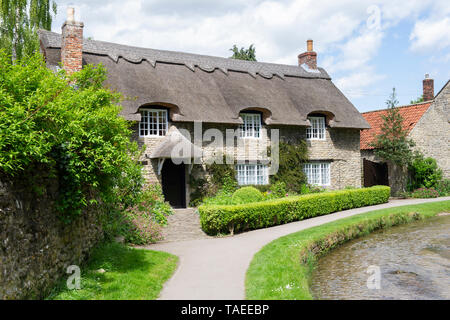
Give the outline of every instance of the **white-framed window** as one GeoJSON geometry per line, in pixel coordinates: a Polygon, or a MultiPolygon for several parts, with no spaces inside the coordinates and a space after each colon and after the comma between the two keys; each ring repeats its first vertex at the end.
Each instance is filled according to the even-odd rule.
{"type": "Polygon", "coordinates": [[[237,176],[237,180],[239,185],[265,185],[269,183],[268,173],[268,169],[267,165],[257,164],[238,164],[236,166],[237,176]]]}
{"type": "Polygon", "coordinates": [[[330,163],[324,163],[315,162],[311,163],[305,163],[303,169],[305,174],[307,178],[308,183],[312,185],[317,185],[326,186],[330,185],[330,163]]]}
{"type": "Polygon", "coordinates": [[[159,136],[165,136],[168,128],[167,110],[163,109],[143,109],[139,112],[141,112],[141,120],[139,124],[139,133],[140,137],[159,136]]]}
{"type": "Polygon", "coordinates": [[[241,117],[244,123],[240,125],[240,137],[243,138],[260,138],[261,134],[261,114],[257,113],[240,113],[241,117]]]}
{"type": "Polygon", "coordinates": [[[325,140],[325,118],[323,117],[308,117],[309,121],[310,121],[311,125],[310,127],[307,127],[307,139],[312,140],[325,140]]]}

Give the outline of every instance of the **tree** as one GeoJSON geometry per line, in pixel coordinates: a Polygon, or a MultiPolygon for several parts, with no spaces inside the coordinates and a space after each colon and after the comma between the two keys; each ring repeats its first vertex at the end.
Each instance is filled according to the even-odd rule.
{"type": "Polygon", "coordinates": [[[11,55],[13,61],[21,57],[26,54],[30,54],[38,49],[38,39],[35,31],[40,28],[50,30],[52,21],[52,13],[56,15],[56,2],[48,0],[0,0],[0,48],[4,48],[7,53],[11,55]]]}
{"type": "Polygon", "coordinates": [[[130,141],[131,134],[130,125],[126,120],[119,116],[121,95],[103,87],[103,82],[106,78],[106,69],[100,65],[95,67],[91,65],[84,66],[83,70],[67,77],[64,70],[55,73],[46,66],[40,53],[24,57],[11,64],[11,57],[0,49],[0,173],[20,179],[33,177],[35,167],[41,167],[59,179],[59,198],[58,205],[63,221],[70,222],[80,214],[86,206],[100,199],[104,205],[129,202],[136,198],[143,182],[142,168],[137,161],[139,151],[136,143],[130,141]]]}
{"type": "Polygon", "coordinates": [[[233,52],[233,55],[229,58],[236,59],[252,61],[256,61],[255,48],[252,43],[248,49],[246,49],[243,47],[240,49],[235,45],[232,46],[234,47],[229,50],[233,52]]]}
{"type": "Polygon", "coordinates": [[[415,104],[419,103],[424,102],[423,95],[421,95],[421,96],[414,100],[412,100],[411,99],[410,104],[415,104]]]}
{"type": "Polygon", "coordinates": [[[396,107],[398,103],[395,88],[393,90],[390,96],[386,102],[387,108],[388,106],[387,114],[381,116],[383,121],[381,128],[381,133],[376,136],[374,142],[370,145],[375,148],[375,155],[388,162],[391,166],[392,171],[398,171],[398,174],[391,175],[391,179],[395,179],[398,181],[392,181],[391,185],[396,185],[395,189],[405,190],[406,176],[402,176],[407,164],[411,161],[413,153],[411,149],[414,145],[414,142],[408,138],[408,131],[405,130],[403,126],[403,118],[396,107]]]}

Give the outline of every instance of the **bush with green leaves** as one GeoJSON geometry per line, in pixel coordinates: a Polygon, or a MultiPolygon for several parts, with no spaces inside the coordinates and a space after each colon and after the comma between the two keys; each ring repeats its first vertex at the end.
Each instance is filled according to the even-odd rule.
{"type": "Polygon", "coordinates": [[[435,198],[439,196],[439,193],[433,188],[420,188],[415,190],[411,193],[411,196],[414,198],[435,198]]]}
{"type": "Polygon", "coordinates": [[[302,140],[297,142],[286,142],[280,141],[279,146],[279,167],[277,173],[269,178],[272,185],[278,182],[282,182],[286,185],[286,189],[290,192],[301,193],[302,187],[308,182],[302,169],[304,164],[308,159],[308,152],[306,142],[302,140]]]}
{"type": "Polygon", "coordinates": [[[202,229],[208,234],[213,235],[223,233],[244,231],[268,227],[291,222],[344,210],[383,203],[388,201],[390,194],[390,188],[386,186],[375,186],[368,188],[362,188],[350,190],[344,190],[288,197],[272,200],[236,205],[205,205],[199,207],[200,218],[202,229]]]}
{"type": "Polygon", "coordinates": [[[251,186],[246,186],[248,187],[243,187],[235,191],[232,196],[231,200],[232,204],[242,204],[261,201],[263,197],[262,193],[257,189],[251,186]]]}
{"type": "Polygon", "coordinates": [[[288,192],[286,185],[286,183],[282,181],[278,181],[271,186],[270,190],[272,195],[276,198],[278,198],[285,197],[288,192]]]}
{"type": "Polygon", "coordinates": [[[48,69],[40,53],[11,62],[11,57],[0,50],[0,172],[18,178],[22,176],[33,176],[32,168],[34,164],[44,165],[53,176],[59,180],[59,202],[58,207],[63,221],[69,222],[76,218],[90,203],[100,202],[105,205],[114,205],[119,202],[130,202],[140,192],[143,182],[141,167],[136,161],[139,155],[138,145],[130,140],[131,132],[128,122],[118,115],[121,109],[119,105],[121,95],[103,87],[107,71],[101,66],[85,66],[83,70],[68,77],[63,70],[56,73],[48,69]]]}
{"type": "Polygon", "coordinates": [[[194,166],[194,169],[189,177],[189,183],[191,191],[190,198],[190,206],[197,206],[206,202],[210,203],[214,202],[223,203],[229,197],[231,197],[232,193],[237,189],[236,172],[234,166],[226,164],[225,156],[222,164],[213,163],[206,166],[206,172],[209,177],[196,177],[201,169],[201,166],[194,166]]]}
{"type": "Polygon", "coordinates": [[[442,170],[438,166],[436,160],[430,157],[425,157],[421,154],[417,153],[414,158],[410,163],[408,168],[411,176],[409,184],[409,189],[414,190],[418,188],[436,188],[437,184],[442,178],[442,170]]]}
{"type": "Polygon", "coordinates": [[[164,201],[162,190],[159,184],[152,184],[145,187],[138,200],[136,205],[127,207],[123,212],[123,225],[118,234],[123,236],[127,242],[139,245],[150,244],[162,239],[162,226],[167,224],[167,218],[172,212],[170,205],[164,201]]]}
{"type": "Polygon", "coordinates": [[[436,189],[438,192],[440,197],[441,196],[446,196],[450,195],[450,179],[445,179],[437,182],[436,189]]]}

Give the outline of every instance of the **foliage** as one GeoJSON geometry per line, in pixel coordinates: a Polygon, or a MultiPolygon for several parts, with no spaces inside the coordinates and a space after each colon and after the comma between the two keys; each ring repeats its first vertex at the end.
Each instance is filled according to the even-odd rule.
{"type": "Polygon", "coordinates": [[[279,199],[236,205],[212,205],[208,206],[204,205],[199,207],[200,219],[203,230],[208,234],[212,234],[243,231],[267,227],[327,214],[338,211],[370,205],[384,203],[388,201],[390,193],[390,188],[386,186],[374,186],[374,187],[349,190],[344,190],[322,193],[287,197],[279,199]]]}
{"type": "Polygon", "coordinates": [[[245,60],[252,61],[257,61],[256,58],[255,48],[252,43],[248,49],[243,48],[243,47],[240,49],[235,45],[229,50],[233,52],[233,55],[230,57],[233,59],[245,60]]]}
{"type": "Polygon", "coordinates": [[[288,193],[287,186],[286,188],[286,183],[283,181],[278,181],[271,186],[271,195],[272,193],[274,197],[278,198],[285,197],[288,193]]]}
{"type": "Polygon", "coordinates": [[[394,164],[403,167],[408,164],[412,157],[412,153],[411,149],[414,145],[413,141],[408,138],[408,132],[403,127],[403,119],[396,107],[398,103],[396,96],[395,88],[394,87],[392,93],[386,103],[388,107],[387,114],[386,116],[382,115],[383,122],[381,128],[381,133],[375,136],[375,141],[371,144],[375,149],[375,154],[380,158],[386,161],[389,161],[394,164]]]}
{"type": "Polygon", "coordinates": [[[307,183],[305,175],[302,169],[303,165],[308,159],[308,154],[306,142],[302,140],[296,143],[291,143],[280,141],[279,146],[279,165],[278,172],[270,177],[271,184],[274,184],[278,182],[284,182],[288,191],[292,191],[297,193],[301,193],[302,187],[307,183]]]}
{"type": "Polygon", "coordinates": [[[411,176],[409,184],[409,189],[412,190],[419,188],[429,188],[436,187],[438,181],[442,179],[442,170],[438,166],[436,160],[430,157],[425,158],[421,153],[416,153],[415,157],[409,165],[408,168],[411,176]]]}
{"type": "Polygon", "coordinates": [[[238,204],[242,204],[261,201],[263,197],[261,192],[257,189],[253,187],[249,186],[247,186],[239,189],[234,192],[232,196],[232,203],[237,205],[238,204]]]}
{"type": "Polygon", "coordinates": [[[433,188],[421,188],[414,190],[411,195],[414,198],[435,198],[439,196],[439,193],[433,188]]]}
{"type": "Polygon", "coordinates": [[[441,196],[446,196],[450,195],[450,179],[445,179],[437,182],[436,189],[438,192],[440,197],[441,196]]]}
{"type": "Polygon", "coordinates": [[[178,258],[168,253],[143,249],[137,249],[128,247],[118,243],[102,243],[93,250],[88,261],[81,269],[81,290],[72,290],[68,289],[66,283],[68,277],[63,277],[60,283],[53,290],[47,298],[53,300],[151,300],[157,298],[164,284],[170,277],[176,269],[178,258]],[[102,268],[105,272],[103,274],[99,272],[102,268]]]}
{"type": "Polygon", "coordinates": [[[234,166],[225,163],[225,157],[222,164],[213,163],[206,166],[206,172],[210,178],[208,179],[201,177],[196,177],[196,173],[201,167],[194,167],[196,171],[194,171],[191,174],[189,178],[189,182],[191,190],[190,199],[190,206],[196,206],[206,201],[210,201],[211,198],[217,197],[220,204],[227,196],[231,197],[231,194],[237,189],[236,172],[234,166]]]}
{"type": "Polygon", "coordinates": [[[56,15],[56,2],[48,0],[0,0],[0,49],[5,49],[7,53],[11,55],[13,60],[38,51],[39,49],[39,42],[37,38],[36,29],[42,29],[51,30],[52,14],[56,15]]]}
{"type": "Polygon", "coordinates": [[[114,205],[122,200],[130,201],[141,188],[144,179],[140,173],[141,167],[136,161],[139,155],[138,144],[130,142],[131,132],[128,122],[118,115],[121,109],[119,105],[120,95],[104,88],[102,84],[106,76],[106,70],[101,66],[87,66],[81,71],[67,78],[63,70],[56,74],[47,68],[40,54],[23,58],[12,64],[9,56],[0,50],[0,171],[11,176],[21,176],[32,175],[28,168],[33,164],[44,164],[59,180],[59,210],[64,221],[69,222],[78,216],[86,206],[99,200],[106,205],[114,205]]]}
{"type": "Polygon", "coordinates": [[[330,250],[348,240],[365,235],[373,231],[430,217],[442,212],[448,212],[450,208],[450,201],[445,201],[415,205],[403,206],[379,210],[357,215],[304,230],[279,238],[266,245],[254,255],[246,274],[246,299],[253,300],[300,300],[313,298],[309,289],[312,271],[318,258],[330,250]]]}
{"type": "Polygon", "coordinates": [[[424,102],[424,99],[422,94],[421,96],[414,100],[412,100],[411,99],[410,104],[415,104],[419,103],[424,102]]]}
{"type": "Polygon", "coordinates": [[[153,184],[145,186],[142,192],[138,193],[133,205],[126,206],[119,203],[117,208],[112,208],[103,218],[103,229],[107,240],[112,240],[117,236],[123,236],[126,242],[138,245],[150,244],[162,239],[162,226],[167,224],[167,216],[173,213],[172,209],[168,203],[164,201],[164,197],[161,188],[159,184],[153,184]]]}

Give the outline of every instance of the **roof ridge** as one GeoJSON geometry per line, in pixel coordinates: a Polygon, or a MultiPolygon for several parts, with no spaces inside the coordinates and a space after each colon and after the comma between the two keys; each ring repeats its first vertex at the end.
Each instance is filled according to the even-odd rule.
{"type": "MultiPolygon", "coordinates": [[[[435,99],[431,100],[430,100],[413,104],[403,105],[395,107],[396,108],[404,108],[418,106],[432,103],[434,100],[435,99]]],[[[374,110],[370,111],[363,112],[360,114],[365,114],[372,113],[389,110],[391,108],[385,108],[383,109],[374,110]]]]}
{"type": "MultiPolygon", "coordinates": [[[[145,60],[155,68],[156,62],[182,64],[195,72],[195,66],[206,72],[213,72],[216,68],[226,73],[230,70],[232,71],[245,72],[254,77],[258,74],[263,77],[269,79],[275,76],[284,79],[284,76],[289,76],[305,78],[318,78],[332,80],[323,67],[313,71],[307,70],[300,66],[280,64],[265,62],[241,60],[222,57],[174,51],[139,47],[97,40],[92,40],[83,38],[83,52],[101,55],[106,55],[116,62],[121,58],[133,63],[140,63],[145,60]]],[[[44,30],[38,30],[46,47],[57,48],[61,48],[61,34],[55,32],[44,30]]]]}

